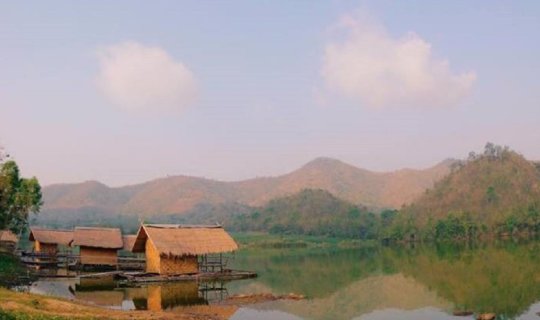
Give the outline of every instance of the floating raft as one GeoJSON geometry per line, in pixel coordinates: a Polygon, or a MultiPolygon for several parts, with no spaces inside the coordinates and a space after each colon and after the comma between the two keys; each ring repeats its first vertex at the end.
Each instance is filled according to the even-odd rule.
{"type": "Polygon", "coordinates": [[[115,275],[119,278],[128,282],[142,283],[163,282],[191,281],[198,280],[202,281],[215,280],[232,280],[253,278],[257,277],[256,272],[235,270],[225,270],[221,272],[206,272],[194,274],[172,275],[168,276],[155,274],[143,273],[122,273],[115,275]]]}

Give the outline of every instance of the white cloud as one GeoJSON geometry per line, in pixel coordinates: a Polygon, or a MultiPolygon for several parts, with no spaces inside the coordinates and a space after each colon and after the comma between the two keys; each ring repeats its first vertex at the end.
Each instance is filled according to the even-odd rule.
{"type": "Polygon", "coordinates": [[[182,62],[176,61],[162,48],[145,46],[135,42],[126,42],[102,48],[98,52],[100,69],[97,79],[98,86],[108,99],[120,107],[130,110],[144,110],[179,111],[193,103],[197,95],[197,87],[193,74],[182,62]]]}
{"type": "Polygon", "coordinates": [[[328,90],[346,97],[359,100],[371,107],[400,106],[449,106],[457,103],[469,93],[476,79],[474,72],[456,74],[451,71],[448,60],[433,58],[431,45],[416,34],[411,32],[399,38],[392,38],[383,27],[372,21],[369,17],[365,15],[361,17],[344,16],[331,33],[336,38],[325,46],[322,74],[328,90]]]}

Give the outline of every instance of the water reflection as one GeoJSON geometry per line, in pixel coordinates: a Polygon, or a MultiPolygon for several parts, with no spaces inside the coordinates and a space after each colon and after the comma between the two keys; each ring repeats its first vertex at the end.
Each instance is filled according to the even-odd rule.
{"type": "Polygon", "coordinates": [[[123,287],[111,277],[100,278],[42,279],[33,283],[28,289],[32,293],[62,297],[68,299],[75,299],[87,302],[95,305],[114,309],[133,310],[170,311],[187,306],[200,305],[206,305],[218,298],[224,299],[228,293],[221,283],[199,283],[192,281],[161,284],[151,284],[138,287],[123,287]]]}
{"type": "MultiPolygon", "coordinates": [[[[238,267],[252,266],[261,276],[245,289],[260,288],[279,293],[294,292],[307,295],[310,299],[293,303],[281,301],[260,308],[280,310],[303,318],[316,319],[351,319],[379,311],[398,308],[406,320],[407,311],[422,310],[437,310],[436,314],[428,311],[430,319],[451,319],[453,311],[496,312],[500,319],[513,319],[526,314],[530,306],[540,299],[540,243],[536,241],[526,242],[497,242],[493,244],[441,244],[434,246],[398,247],[383,247],[361,250],[333,250],[325,252],[307,251],[302,254],[298,251],[276,251],[273,255],[266,252],[267,258],[263,259],[261,254],[245,252],[236,260],[238,267]]],[[[228,291],[244,291],[240,285],[232,283],[228,291]]],[[[420,313],[412,313],[414,319],[420,313]]]]}
{"type": "Polygon", "coordinates": [[[277,295],[292,293],[305,295],[308,299],[300,301],[281,300],[265,302],[238,308],[232,306],[224,312],[223,318],[242,319],[472,319],[475,317],[456,317],[452,315],[454,311],[496,312],[500,319],[540,319],[536,314],[540,309],[540,242],[499,242],[492,244],[461,244],[407,247],[380,247],[371,249],[353,250],[290,249],[282,250],[243,250],[238,253],[232,267],[257,271],[259,278],[221,283],[184,282],[126,287],[110,279],[66,279],[40,280],[31,286],[30,291],[86,301],[101,306],[126,310],[141,309],[174,311],[187,308],[204,309],[216,304],[222,304],[229,296],[237,294],[270,293],[277,295]]]}

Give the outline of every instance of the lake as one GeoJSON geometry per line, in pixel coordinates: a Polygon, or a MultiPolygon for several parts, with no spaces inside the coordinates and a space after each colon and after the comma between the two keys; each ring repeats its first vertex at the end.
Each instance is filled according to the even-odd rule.
{"type": "Polygon", "coordinates": [[[230,266],[237,269],[252,270],[259,274],[259,278],[226,282],[203,283],[189,282],[149,285],[138,287],[125,287],[111,279],[43,279],[32,284],[28,289],[32,292],[82,300],[104,307],[128,310],[177,310],[189,305],[216,304],[230,296],[239,294],[270,293],[277,295],[292,293],[304,295],[306,299],[298,301],[288,300],[278,300],[232,308],[227,317],[238,320],[249,319],[363,319],[367,320],[390,319],[474,319],[474,316],[453,316],[454,312],[465,311],[477,313],[495,312],[499,319],[540,319],[537,314],[540,310],[540,241],[500,241],[495,243],[420,245],[414,245],[357,249],[319,248],[273,249],[243,249],[235,254],[230,266]]]}

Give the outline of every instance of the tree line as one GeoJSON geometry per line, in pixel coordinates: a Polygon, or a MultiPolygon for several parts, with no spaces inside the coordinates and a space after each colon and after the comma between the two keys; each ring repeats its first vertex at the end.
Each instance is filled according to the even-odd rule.
{"type": "Polygon", "coordinates": [[[0,149],[0,230],[8,229],[17,234],[21,233],[25,229],[28,224],[29,214],[39,212],[42,202],[41,186],[36,178],[27,178],[21,177],[19,168],[15,161],[11,159],[9,155],[5,153],[3,149],[0,149]]]}

